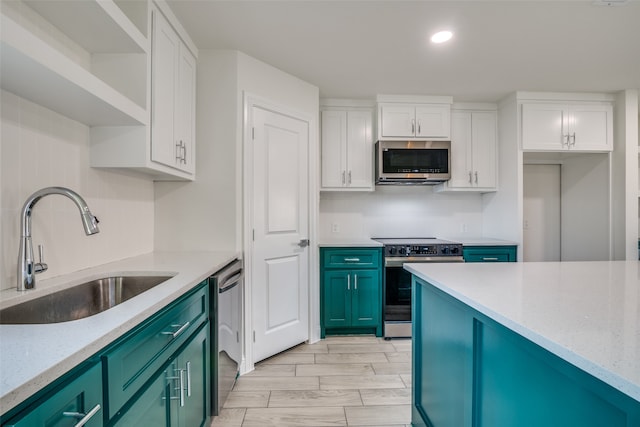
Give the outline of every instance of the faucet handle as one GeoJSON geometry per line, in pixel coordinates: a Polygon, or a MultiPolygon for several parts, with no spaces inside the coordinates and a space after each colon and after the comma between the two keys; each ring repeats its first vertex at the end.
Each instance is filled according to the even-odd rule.
{"type": "Polygon", "coordinates": [[[48,270],[48,266],[47,264],[43,262],[43,245],[39,244],[38,246],[39,258],[39,262],[34,264],[34,272],[37,273],[41,273],[48,270]]]}

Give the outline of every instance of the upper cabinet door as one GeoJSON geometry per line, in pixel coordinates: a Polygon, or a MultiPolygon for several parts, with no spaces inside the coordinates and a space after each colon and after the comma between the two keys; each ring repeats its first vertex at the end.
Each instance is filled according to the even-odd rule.
{"type": "Polygon", "coordinates": [[[569,122],[570,140],[572,149],[580,150],[611,151],[613,138],[612,120],[613,110],[612,105],[606,105],[596,104],[590,105],[580,105],[570,106],[569,122]]]}
{"type": "Polygon", "coordinates": [[[372,111],[347,111],[347,160],[348,164],[347,173],[347,183],[350,188],[373,190],[373,157],[374,147],[372,137],[372,111]]]}
{"type": "Polygon", "coordinates": [[[174,167],[178,153],[178,147],[175,140],[175,133],[176,117],[174,116],[178,93],[177,85],[179,72],[179,48],[180,42],[179,38],[169,23],[160,12],[154,10],[152,15],[153,19],[152,24],[153,35],[152,44],[152,105],[151,154],[152,160],[166,165],[174,167]]]}
{"type": "Polygon", "coordinates": [[[196,59],[187,48],[180,49],[179,70],[179,92],[177,96],[179,101],[176,113],[178,120],[176,138],[182,151],[181,156],[178,160],[180,168],[191,173],[195,172],[195,122],[196,96],[195,92],[196,86],[196,59]]]}
{"type": "Polygon", "coordinates": [[[472,112],[472,128],[473,174],[472,179],[474,187],[485,188],[496,188],[497,156],[497,117],[496,112],[490,111],[485,112],[472,112]]]}
{"type": "Polygon", "coordinates": [[[428,106],[420,106],[415,108],[415,136],[422,138],[449,138],[451,133],[450,124],[451,120],[450,115],[450,105],[430,105],[428,106]]]}
{"type": "Polygon", "coordinates": [[[472,117],[472,112],[454,111],[452,114],[451,128],[452,126],[451,145],[451,177],[447,184],[451,187],[464,188],[472,186],[473,167],[472,160],[472,127],[471,123],[472,117]]]}
{"type": "Polygon", "coordinates": [[[414,137],[416,132],[415,107],[413,106],[382,106],[380,111],[381,119],[381,137],[414,137]]]}
{"type": "Polygon", "coordinates": [[[347,134],[346,129],[347,111],[325,110],[321,114],[321,186],[325,189],[336,189],[344,187],[346,184],[346,139],[347,134]]]}
{"type": "Polygon", "coordinates": [[[531,104],[522,104],[522,149],[544,150],[555,151],[563,148],[567,144],[567,140],[565,128],[566,116],[567,112],[565,106],[561,104],[550,104],[533,103],[531,104]]]}

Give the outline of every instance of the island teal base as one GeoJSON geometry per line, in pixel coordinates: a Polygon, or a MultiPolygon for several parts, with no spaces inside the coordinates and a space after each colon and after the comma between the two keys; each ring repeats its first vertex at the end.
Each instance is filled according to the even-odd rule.
{"type": "Polygon", "coordinates": [[[640,403],[632,398],[514,332],[433,286],[413,276],[413,368],[412,425],[430,427],[538,427],[542,426],[619,427],[640,427],[640,403]]]}

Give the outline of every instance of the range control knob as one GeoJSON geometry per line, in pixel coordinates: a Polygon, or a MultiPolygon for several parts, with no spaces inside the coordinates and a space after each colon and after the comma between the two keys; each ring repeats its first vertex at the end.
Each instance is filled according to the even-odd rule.
{"type": "Polygon", "coordinates": [[[394,255],[396,252],[396,247],[393,246],[389,248],[389,254],[394,255]]]}
{"type": "Polygon", "coordinates": [[[451,253],[454,254],[458,254],[459,252],[459,248],[457,247],[452,247],[451,249],[451,253]]]}
{"type": "Polygon", "coordinates": [[[445,246],[446,247],[442,247],[441,252],[443,254],[449,254],[449,248],[445,246]]]}
{"type": "Polygon", "coordinates": [[[406,249],[404,247],[400,247],[399,249],[399,253],[402,255],[404,255],[406,253],[406,249]]]}

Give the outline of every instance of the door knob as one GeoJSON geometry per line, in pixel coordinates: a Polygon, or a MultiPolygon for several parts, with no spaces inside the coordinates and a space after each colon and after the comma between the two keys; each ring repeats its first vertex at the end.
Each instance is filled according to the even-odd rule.
{"type": "Polygon", "coordinates": [[[308,246],[310,242],[309,239],[301,239],[298,244],[301,248],[307,247],[308,246]]]}

